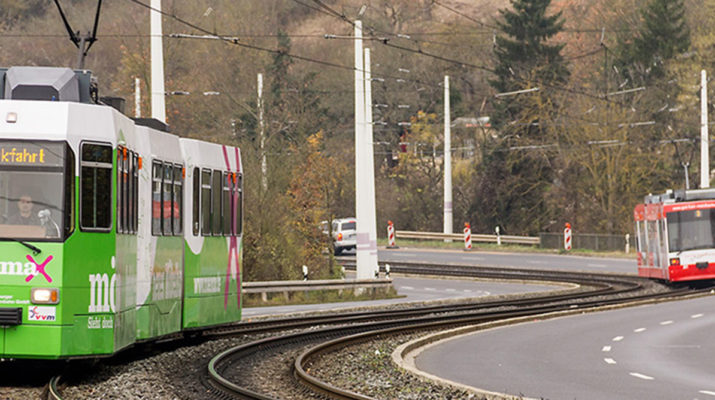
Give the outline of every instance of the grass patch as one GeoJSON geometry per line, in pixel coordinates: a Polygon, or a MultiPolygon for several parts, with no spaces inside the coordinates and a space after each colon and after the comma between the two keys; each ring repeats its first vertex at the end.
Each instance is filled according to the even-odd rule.
{"type": "Polygon", "coordinates": [[[378,300],[400,298],[406,297],[403,295],[399,295],[392,285],[387,289],[363,289],[361,294],[356,295],[354,291],[349,289],[337,290],[299,291],[266,293],[265,301],[260,293],[243,294],[242,299],[243,303],[243,307],[258,307],[309,304],[317,304],[356,301],[378,300]]]}

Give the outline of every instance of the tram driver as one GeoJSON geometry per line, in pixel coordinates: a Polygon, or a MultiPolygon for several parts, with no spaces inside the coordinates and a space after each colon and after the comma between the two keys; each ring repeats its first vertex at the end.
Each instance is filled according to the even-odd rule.
{"type": "Polygon", "coordinates": [[[47,208],[37,212],[32,196],[24,192],[17,201],[17,212],[11,215],[7,219],[6,224],[13,225],[18,225],[27,227],[27,229],[22,229],[21,234],[30,237],[60,237],[61,233],[59,228],[56,223],[52,220],[50,211],[47,208]]]}
{"type": "Polygon", "coordinates": [[[17,202],[18,212],[9,216],[7,223],[15,225],[35,225],[40,226],[42,224],[36,212],[34,212],[34,204],[32,198],[29,194],[22,194],[17,202]]]}

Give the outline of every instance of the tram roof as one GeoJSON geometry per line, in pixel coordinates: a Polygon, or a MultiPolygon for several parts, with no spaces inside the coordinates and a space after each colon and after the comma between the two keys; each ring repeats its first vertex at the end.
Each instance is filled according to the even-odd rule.
{"type": "Polygon", "coordinates": [[[670,203],[705,200],[711,200],[715,199],[715,188],[706,188],[704,189],[680,190],[669,190],[662,194],[655,195],[651,194],[645,196],[644,203],[648,204],[659,203],[670,203]]]}

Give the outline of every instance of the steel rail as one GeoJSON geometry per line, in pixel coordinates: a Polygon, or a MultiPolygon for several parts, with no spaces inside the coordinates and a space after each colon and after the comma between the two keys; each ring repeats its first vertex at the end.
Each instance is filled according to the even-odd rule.
{"type": "MultiPolygon", "coordinates": [[[[558,299],[552,294],[509,300],[501,300],[478,302],[467,302],[442,305],[432,305],[413,307],[408,310],[385,310],[354,312],[343,312],[339,315],[332,314],[245,322],[217,328],[203,332],[204,337],[220,337],[233,334],[242,334],[301,328],[324,324],[353,323],[362,321],[400,317],[408,315],[421,315],[432,313],[463,311],[508,305],[520,305],[542,302],[543,297],[563,301],[584,296],[579,292],[562,293],[558,299]]],[[[589,285],[599,290],[589,291],[592,296],[603,294],[614,294],[612,285],[617,284],[623,287],[619,292],[638,290],[643,279],[636,277],[594,273],[590,274],[574,273],[566,271],[551,271],[547,270],[537,271],[525,269],[510,269],[486,267],[472,267],[461,265],[440,265],[416,263],[399,263],[391,270],[397,273],[440,275],[507,280],[522,280],[526,278],[531,281],[556,281],[582,285],[589,285]]]]}
{"type": "MultiPolygon", "coordinates": [[[[540,315],[553,312],[572,310],[573,306],[566,304],[557,304],[538,307],[500,312],[482,315],[475,314],[458,319],[446,321],[432,321],[403,326],[365,332],[348,336],[341,337],[317,345],[301,353],[295,361],[293,372],[297,380],[303,385],[314,391],[333,399],[342,399],[373,400],[372,397],[334,386],[309,374],[306,367],[311,364],[313,359],[325,353],[348,346],[368,341],[375,337],[380,336],[396,335],[414,332],[478,324],[497,320],[540,315]]],[[[603,306],[638,300],[655,299],[666,297],[674,297],[693,293],[693,290],[681,289],[674,292],[642,295],[624,299],[611,299],[597,300],[580,304],[579,308],[598,306],[603,306]]],[[[701,289],[700,292],[707,292],[712,289],[701,289]]]]}
{"type": "Polygon", "coordinates": [[[48,385],[47,398],[49,400],[62,400],[62,398],[58,388],[59,382],[61,378],[61,375],[58,375],[51,378],[48,385]]]}
{"type": "MultiPolygon", "coordinates": [[[[386,330],[405,330],[407,326],[416,324],[422,327],[431,326],[451,326],[501,318],[505,315],[513,316],[515,312],[521,315],[529,315],[547,312],[554,309],[554,302],[558,300],[560,309],[572,309],[604,300],[594,300],[576,305],[569,301],[579,298],[621,294],[640,289],[643,279],[631,276],[617,276],[602,274],[577,274],[560,271],[552,271],[538,280],[558,280],[565,282],[587,283],[595,288],[589,291],[575,293],[541,296],[534,298],[492,302],[487,306],[480,304],[437,306],[443,311],[451,314],[434,315],[435,311],[427,312],[427,308],[418,311],[410,310],[383,312],[355,313],[351,316],[341,315],[333,321],[345,324],[347,319],[371,319],[398,318],[375,322],[366,322],[356,325],[333,327],[264,339],[227,350],[213,358],[209,365],[209,379],[217,386],[239,398],[270,399],[269,397],[232,383],[222,375],[231,365],[261,351],[297,343],[313,342],[331,338],[331,342],[338,338],[358,334],[370,335],[366,332],[386,330]],[[485,307],[512,307],[527,306],[507,314],[502,310],[484,311],[485,307]],[[465,309],[472,314],[464,314],[465,309]],[[459,310],[462,314],[453,314],[459,310]],[[421,312],[420,317],[413,317],[421,312]]],[[[441,266],[440,271],[443,275],[448,268],[450,275],[476,274],[477,270],[473,267],[441,266]]],[[[530,280],[534,280],[534,270],[508,271],[512,279],[523,279],[526,272],[531,273],[530,280]]],[[[337,388],[331,396],[338,398],[360,398],[351,393],[343,394],[337,388]]],[[[321,391],[320,387],[310,383],[311,378],[306,373],[304,378],[300,378],[310,389],[321,391]]],[[[492,269],[487,275],[504,277],[504,269],[498,274],[492,269]]],[[[423,264],[415,270],[430,271],[423,264]]],[[[296,376],[301,377],[300,369],[296,368],[296,376]]],[[[301,357],[301,365],[308,357],[301,357]]],[[[327,319],[322,319],[320,323],[326,323],[327,319]]],[[[539,275],[545,271],[536,271],[539,275]]],[[[629,296],[629,300],[638,296],[629,296]]],[[[617,301],[627,301],[621,298],[617,301]]]]}

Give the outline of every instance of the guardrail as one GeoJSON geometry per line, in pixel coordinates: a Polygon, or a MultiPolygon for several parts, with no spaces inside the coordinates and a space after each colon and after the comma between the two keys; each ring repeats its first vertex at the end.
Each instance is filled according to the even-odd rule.
{"type": "MultiPolygon", "coordinates": [[[[536,237],[504,235],[472,234],[472,241],[477,242],[506,243],[521,244],[536,245],[540,245],[540,238],[536,237]]],[[[454,240],[459,241],[464,239],[463,234],[450,234],[430,232],[402,231],[396,230],[396,238],[426,240],[454,240]]]]}
{"type": "Polygon", "coordinates": [[[242,293],[247,294],[256,294],[260,293],[263,301],[267,301],[267,294],[270,293],[282,292],[287,298],[289,292],[328,290],[351,290],[358,291],[366,289],[377,289],[388,290],[392,285],[392,279],[388,278],[380,278],[376,279],[364,279],[342,280],[338,279],[332,280],[284,281],[246,282],[242,282],[242,293]]]}

